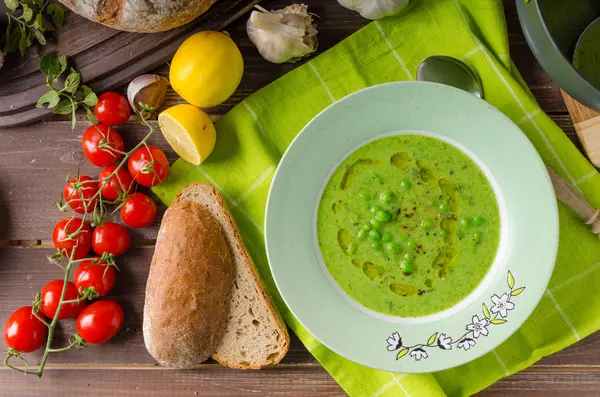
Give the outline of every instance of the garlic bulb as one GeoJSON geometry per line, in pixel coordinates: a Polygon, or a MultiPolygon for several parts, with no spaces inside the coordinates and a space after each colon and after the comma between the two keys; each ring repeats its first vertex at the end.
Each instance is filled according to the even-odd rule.
{"type": "Polygon", "coordinates": [[[169,82],[166,78],[158,75],[146,74],[137,77],[130,82],[127,89],[127,95],[130,106],[137,112],[152,109],[156,110],[164,102],[169,82]]]}
{"type": "Polygon", "coordinates": [[[263,8],[258,6],[259,11],[253,11],[247,23],[247,32],[250,39],[257,48],[262,57],[273,63],[294,62],[316,50],[318,43],[316,36],[318,32],[313,21],[313,14],[309,14],[306,5],[300,4],[293,4],[282,9],[270,12],[263,8]]]}
{"type": "Polygon", "coordinates": [[[410,0],[337,0],[345,8],[359,12],[364,18],[374,20],[380,19],[388,16],[395,15],[405,9],[409,3],[410,0]]]}

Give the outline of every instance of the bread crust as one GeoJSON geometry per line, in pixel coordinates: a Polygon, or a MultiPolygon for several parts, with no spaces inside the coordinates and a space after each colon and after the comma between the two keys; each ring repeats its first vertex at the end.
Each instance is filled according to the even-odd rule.
{"type": "Polygon", "coordinates": [[[149,33],[170,30],[190,22],[208,10],[217,0],[59,0],[72,11],[88,19],[119,30],[134,32],[149,33]]]}
{"type": "MultiPolygon", "coordinates": [[[[218,190],[215,186],[209,184],[199,183],[191,183],[182,189],[175,197],[172,205],[178,203],[187,202],[185,198],[188,190],[201,189],[208,189],[214,197],[218,204],[226,215],[225,219],[221,219],[225,224],[223,234],[232,233],[234,238],[226,240],[230,243],[235,244],[241,254],[244,258],[244,262],[249,269],[253,279],[252,281],[257,287],[267,304],[267,309],[274,321],[277,325],[278,331],[284,338],[282,349],[277,356],[272,358],[270,365],[276,365],[282,360],[289,350],[290,342],[290,338],[284,320],[276,309],[271,297],[267,292],[257,271],[252,259],[248,253],[238,229],[228,209],[226,204],[218,190]]],[[[232,368],[245,370],[250,369],[259,369],[263,367],[261,364],[252,362],[242,363],[228,361],[223,357],[218,354],[218,347],[216,351],[211,357],[225,366],[232,368]]],[[[229,247],[231,251],[233,247],[229,247]]]]}
{"type": "Polygon", "coordinates": [[[222,338],[225,328],[229,311],[229,293],[233,280],[233,264],[226,241],[217,222],[208,211],[198,204],[187,202],[177,202],[167,209],[160,228],[146,286],[143,325],[144,340],[147,350],[161,365],[177,368],[190,368],[206,360],[213,354],[222,338]]]}

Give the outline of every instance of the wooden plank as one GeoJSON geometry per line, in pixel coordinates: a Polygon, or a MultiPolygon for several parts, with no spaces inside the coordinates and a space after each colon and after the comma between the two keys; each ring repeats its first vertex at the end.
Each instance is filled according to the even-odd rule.
{"type": "MultiPolygon", "coordinates": [[[[104,345],[69,351],[51,356],[50,363],[54,365],[71,364],[100,364],[104,365],[155,364],[154,359],[145,351],[141,329],[145,286],[150,262],[154,247],[146,247],[131,250],[123,256],[116,259],[121,272],[117,276],[117,281],[108,298],[116,300],[122,304],[125,311],[125,325],[114,339],[104,345]]],[[[46,261],[46,256],[54,252],[49,249],[10,247],[0,247],[0,324],[4,324],[9,315],[18,307],[30,304],[33,296],[47,281],[62,277],[62,271],[46,261]]],[[[545,358],[538,364],[544,366],[577,365],[593,366],[600,368],[597,358],[600,353],[600,333],[597,333],[554,355],[545,358]]],[[[296,337],[292,335],[291,349],[282,363],[289,364],[319,365],[296,337]]],[[[75,331],[73,320],[62,321],[56,341],[58,347],[65,342],[68,336],[75,331]]],[[[40,352],[29,354],[32,363],[39,362],[40,352]]]]}
{"type": "Polygon", "coordinates": [[[126,370],[91,367],[87,369],[82,368],[68,371],[51,369],[45,372],[42,379],[26,378],[21,374],[0,369],[0,395],[10,397],[42,396],[47,397],[80,396],[96,396],[102,390],[102,395],[124,397],[155,396],[180,397],[197,396],[213,397],[272,396],[304,396],[337,397],[346,395],[340,387],[326,372],[322,367],[285,366],[257,371],[238,371],[216,366],[197,370],[161,370],[157,368],[150,368],[126,370]]]}
{"type": "MultiPolygon", "coordinates": [[[[54,202],[58,199],[67,175],[75,172],[77,164],[81,164],[82,174],[88,174],[95,177],[100,169],[89,164],[83,157],[80,147],[80,139],[89,122],[81,120],[73,132],[69,121],[42,122],[29,126],[0,129],[0,139],[3,143],[0,149],[0,218],[4,219],[4,224],[0,231],[0,240],[49,240],[55,223],[65,215],[57,210],[54,202]]],[[[130,148],[146,134],[146,128],[133,120],[118,128],[126,142],[130,148]]],[[[579,144],[571,122],[567,115],[551,116],[567,134],[572,141],[579,144]]],[[[135,245],[155,238],[156,226],[133,231],[135,245]]],[[[164,149],[172,163],[177,158],[160,133],[156,133],[151,139],[150,143],[164,149]]],[[[159,219],[165,207],[159,203],[159,219]]]]}
{"type": "MultiPolygon", "coordinates": [[[[115,260],[121,271],[118,275],[115,286],[108,297],[121,303],[125,312],[125,323],[119,333],[108,344],[81,349],[75,349],[51,356],[50,364],[155,364],[154,360],[147,352],[143,344],[142,327],[142,317],[146,282],[151,258],[154,250],[152,246],[132,250],[115,260]]],[[[53,250],[15,247],[0,247],[0,325],[4,324],[10,314],[20,306],[31,304],[33,296],[47,282],[54,279],[62,278],[62,270],[46,261],[46,256],[52,254],[53,250]]],[[[282,362],[288,364],[317,364],[315,360],[296,337],[292,335],[291,350],[282,362]]],[[[62,321],[56,341],[60,347],[75,330],[73,320],[62,321]]],[[[32,364],[39,361],[41,351],[29,355],[32,364]]],[[[3,340],[0,346],[4,346],[3,340]]]]}
{"type": "Polygon", "coordinates": [[[600,388],[600,372],[596,369],[589,369],[580,367],[570,368],[566,367],[556,368],[534,368],[518,373],[507,378],[502,379],[484,391],[476,395],[478,397],[504,397],[508,396],[517,397],[545,397],[549,396],[558,397],[598,397],[600,388]]]}
{"type": "MultiPolygon", "coordinates": [[[[31,126],[0,129],[0,138],[3,142],[0,152],[0,216],[3,220],[3,226],[0,230],[0,240],[41,239],[49,240],[55,223],[66,215],[58,210],[55,203],[59,198],[68,174],[75,175],[77,166],[81,164],[81,174],[96,177],[101,169],[92,165],[86,160],[81,151],[81,137],[90,122],[84,121],[79,122],[75,131],[71,130],[70,122],[61,121],[48,123],[44,122],[31,126]]],[[[118,128],[129,149],[147,133],[146,127],[136,122],[130,122],[118,128]]],[[[167,151],[171,163],[177,158],[158,131],[149,142],[167,151]]],[[[156,227],[131,231],[135,241],[154,238],[156,231],[156,227]]]]}

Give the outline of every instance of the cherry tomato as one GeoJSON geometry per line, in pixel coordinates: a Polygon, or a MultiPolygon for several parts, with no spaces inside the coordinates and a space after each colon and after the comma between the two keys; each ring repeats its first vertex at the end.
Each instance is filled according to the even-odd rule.
{"type": "Polygon", "coordinates": [[[74,276],[74,283],[77,291],[81,292],[84,287],[93,287],[100,297],[107,295],[113,287],[115,282],[116,274],[114,266],[110,266],[105,262],[99,262],[95,263],[92,259],[81,263],[76,270],[74,276]]]}
{"type": "Polygon", "coordinates": [[[122,308],[117,302],[110,300],[103,300],[92,303],[81,312],[76,321],[76,328],[79,335],[89,344],[101,344],[106,342],[116,335],[123,323],[124,319],[124,314],[122,308]]]}
{"type": "MultiPolygon", "coordinates": [[[[12,313],[6,322],[4,330],[4,340],[6,345],[21,352],[32,352],[40,348],[44,341],[47,335],[47,327],[37,318],[32,313],[32,306],[24,306],[12,313]]],[[[37,314],[43,318],[42,313],[37,314]]]]}
{"type": "Polygon", "coordinates": [[[89,224],[79,218],[65,218],[57,223],[53,230],[52,239],[55,247],[61,252],[64,257],[69,258],[74,248],[73,259],[75,260],[84,258],[90,250],[91,246],[92,233],[89,224]]]}
{"type": "MultiPolygon", "coordinates": [[[[41,289],[41,309],[45,316],[53,319],[57,311],[60,298],[62,291],[64,280],[60,280],[56,279],[49,282],[41,289]]],[[[76,317],[81,312],[85,306],[86,302],[84,301],[77,303],[63,303],[58,318],[60,320],[76,317]]],[[[74,283],[69,281],[65,292],[64,301],[73,300],[79,298],[78,291],[74,283]]]]}
{"type": "Polygon", "coordinates": [[[124,123],[130,118],[131,110],[127,98],[116,92],[105,92],[98,97],[98,101],[94,109],[94,116],[102,123],[111,126],[119,125],[124,123]]]}
{"type": "Polygon", "coordinates": [[[79,214],[92,213],[97,200],[97,196],[92,199],[93,196],[97,193],[98,189],[96,182],[92,182],[93,178],[86,176],[78,176],[80,177],[73,178],[66,183],[63,190],[63,194],[66,201],[73,210],[74,211],[79,214]]]}
{"type": "Polygon", "coordinates": [[[120,224],[109,222],[104,222],[104,224],[95,228],[92,237],[92,248],[98,255],[102,255],[105,252],[118,256],[126,252],[130,245],[131,240],[130,235],[126,228],[120,224]]]}
{"type": "Polygon", "coordinates": [[[167,157],[161,149],[151,146],[145,147],[145,146],[138,149],[129,157],[128,164],[128,168],[129,172],[136,182],[144,186],[151,187],[159,184],[167,178],[169,174],[169,165],[167,157]]]}
{"type": "Polygon", "coordinates": [[[153,223],[157,212],[155,203],[151,198],[144,194],[140,193],[135,193],[126,199],[120,211],[121,215],[121,218],[126,225],[133,228],[139,228],[146,227],[153,223]]]}
{"type": "Polygon", "coordinates": [[[82,149],[87,159],[94,165],[104,167],[112,164],[123,157],[124,143],[120,134],[113,128],[104,124],[98,123],[88,128],[85,132],[82,138],[82,149]]]}
{"type": "Polygon", "coordinates": [[[125,193],[130,193],[133,188],[133,181],[129,173],[121,167],[114,176],[110,177],[117,167],[115,166],[106,166],[101,172],[98,178],[98,187],[101,191],[102,196],[108,200],[115,200],[125,193]]]}

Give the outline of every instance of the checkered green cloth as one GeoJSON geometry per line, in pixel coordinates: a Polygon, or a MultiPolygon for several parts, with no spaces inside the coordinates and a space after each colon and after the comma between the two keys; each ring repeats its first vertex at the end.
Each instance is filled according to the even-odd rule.
{"type": "Polygon", "coordinates": [[[173,165],[168,181],[155,188],[155,192],[167,205],[182,187],[193,181],[209,182],[218,187],[227,201],[259,270],[289,326],[314,356],[351,396],[466,396],[480,391],[499,379],[526,368],[541,358],[564,348],[597,330],[600,325],[600,297],[595,287],[600,281],[600,243],[576,215],[559,203],[561,237],[556,268],[546,293],[532,316],[513,336],[495,350],[475,361],[457,368],[432,374],[408,375],[373,370],[348,361],[324,347],[304,329],[284,305],[273,282],[265,253],[263,226],[267,195],[274,171],[284,152],[297,133],[318,113],[333,102],[365,87],[392,81],[413,80],[419,63],[426,57],[433,55],[449,55],[463,60],[479,72],[482,77],[487,100],[507,115],[525,132],[548,166],[556,170],[595,206],[600,206],[600,179],[596,171],[571,143],[560,129],[542,112],[511,62],[505,21],[501,0],[413,0],[407,10],[400,15],[371,23],[349,38],[245,99],[217,123],[218,139],[214,152],[202,166],[193,166],[180,159],[173,165]]]}

